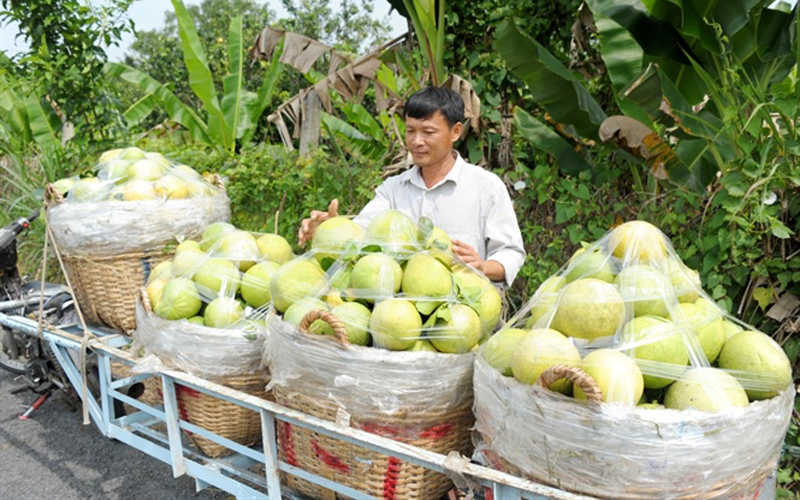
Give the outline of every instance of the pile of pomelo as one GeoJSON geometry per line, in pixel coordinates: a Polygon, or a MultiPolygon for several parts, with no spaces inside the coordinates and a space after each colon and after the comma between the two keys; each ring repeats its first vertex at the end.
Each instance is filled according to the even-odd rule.
{"type": "MultiPolygon", "coordinates": [[[[772,338],[745,325],[726,313],[703,292],[698,272],[688,268],[675,253],[665,235],[649,223],[634,220],[615,228],[598,241],[579,250],[561,270],[542,284],[524,309],[486,343],[480,352],[485,360],[504,375],[526,384],[534,384],[545,370],[553,365],[564,364],[581,368],[598,383],[604,402],[647,407],[714,412],[748,405],[750,401],[772,398],[792,384],[791,366],[783,350],[772,338]]],[[[550,386],[554,390],[581,399],[587,398],[582,389],[563,379],[550,386]]]]}
{"type": "MultiPolygon", "coordinates": [[[[449,353],[465,353],[476,347],[481,339],[491,334],[500,319],[501,297],[488,279],[453,258],[451,237],[424,218],[416,223],[399,211],[390,210],[377,215],[364,230],[348,217],[334,217],[322,223],[314,235],[311,251],[283,265],[272,275],[269,290],[275,308],[286,321],[297,325],[310,310],[328,310],[344,324],[349,343],[392,350],[420,350],[449,353]]],[[[330,326],[318,319],[309,329],[310,333],[332,335],[330,326]]]]}
{"type": "Polygon", "coordinates": [[[183,199],[195,196],[213,196],[219,193],[219,188],[213,184],[211,174],[201,174],[189,166],[182,164],[174,164],[161,154],[156,152],[147,152],[135,147],[105,151],[100,157],[94,169],[94,176],[82,178],[76,176],[61,179],[53,183],[56,189],[70,201],[79,202],[152,200],[159,199],[183,199]]]}
{"type": "Polygon", "coordinates": [[[186,240],[178,245],[173,259],[155,266],[148,279],[146,290],[152,309],[156,315],[169,320],[187,320],[192,323],[217,328],[237,329],[245,325],[247,321],[263,322],[271,300],[269,285],[270,279],[283,263],[291,261],[293,254],[291,247],[285,239],[275,234],[255,234],[240,230],[225,222],[218,222],[210,225],[204,230],[201,241],[186,240]]]}

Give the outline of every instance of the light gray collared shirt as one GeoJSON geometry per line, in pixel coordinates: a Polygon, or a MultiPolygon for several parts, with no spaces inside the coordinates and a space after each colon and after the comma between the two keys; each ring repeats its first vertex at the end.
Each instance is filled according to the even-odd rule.
{"type": "Polygon", "coordinates": [[[510,286],[523,264],[525,253],[521,234],[510,197],[503,181],[495,174],[475,165],[467,163],[457,154],[455,164],[443,180],[430,188],[426,186],[418,166],[385,180],[376,190],[376,196],[369,202],[354,220],[364,228],[376,214],[389,209],[398,209],[416,221],[425,215],[452,237],[472,246],[483,260],[495,260],[505,268],[505,285],[510,286]]]}

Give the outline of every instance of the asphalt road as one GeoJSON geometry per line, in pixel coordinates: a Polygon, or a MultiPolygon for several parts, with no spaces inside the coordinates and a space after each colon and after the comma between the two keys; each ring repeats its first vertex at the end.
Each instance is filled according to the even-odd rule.
{"type": "Polygon", "coordinates": [[[82,426],[80,411],[72,411],[62,398],[52,397],[33,414],[31,420],[21,421],[17,416],[37,397],[32,393],[11,394],[12,390],[22,385],[8,372],[0,369],[0,498],[22,500],[48,498],[64,500],[107,499],[113,500],[224,499],[232,498],[229,494],[212,488],[196,494],[194,480],[186,476],[175,479],[169,466],[125,444],[103,437],[94,425],[82,426]]]}

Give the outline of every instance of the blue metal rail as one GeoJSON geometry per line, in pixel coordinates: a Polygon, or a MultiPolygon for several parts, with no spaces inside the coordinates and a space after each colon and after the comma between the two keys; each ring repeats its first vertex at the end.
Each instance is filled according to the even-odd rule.
{"type": "MultiPolygon", "coordinates": [[[[129,338],[100,329],[92,329],[99,339],[90,342],[89,347],[98,355],[100,379],[100,394],[89,397],[87,402],[91,418],[102,434],[125,443],[171,466],[175,477],[187,474],[195,479],[198,491],[210,486],[224,490],[239,499],[269,499],[296,498],[280,484],[279,472],[288,473],[359,500],[374,498],[330,480],[310,473],[279,460],[275,424],[279,421],[302,427],[439,472],[451,472],[446,456],[314,417],[182,372],[166,370],[155,374],[161,377],[164,404],[153,407],[126,395],[120,389],[151,375],[141,374],[115,380],[111,378],[111,361],[133,364],[130,354],[119,349],[129,343],[129,338]],[[259,413],[261,417],[262,447],[246,447],[180,419],[175,388],[176,383],[259,413]],[[183,430],[230,448],[234,453],[222,459],[209,459],[186,445],[183,430]],[[138,409],[134,413],[118,418],[114,416],[114,399],[138,409]],[[263,473],[253,472],[257,469],[263,468],[263,473]]],[[[590,498],[541,485],[478,465],[468,463],[459,468],[459,474],[489,491],[495,500],[574,500],[590,498]]],[[[82,378],[75,360],[80,349],[82,337],[75,328],[44,330],[43,336],[50,344],[76,391],[81,394],[82,378]]],[[[34,336],[38,335],[37,322],[27,318],[0,314],[0,325],[34,336]]]]}

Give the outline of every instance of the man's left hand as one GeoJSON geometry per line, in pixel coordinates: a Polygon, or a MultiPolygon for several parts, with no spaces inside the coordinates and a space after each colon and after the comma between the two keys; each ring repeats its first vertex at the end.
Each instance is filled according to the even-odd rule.
{"type": "Polygon", "coordinates": [[[483,272],[483,261],[475,249],[471,246],[459,240],[453,239],[453,251],[456,256],[457,257],[466,264],[474,268],[479,271],[483,272]]]}

